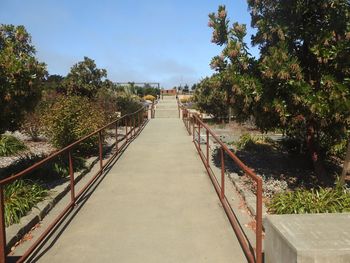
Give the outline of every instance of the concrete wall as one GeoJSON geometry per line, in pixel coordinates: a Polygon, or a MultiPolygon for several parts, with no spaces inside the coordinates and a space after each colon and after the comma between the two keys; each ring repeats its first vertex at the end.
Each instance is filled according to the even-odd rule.
{"type": "Polygon", "coordinates": [[[330,263],[340,263],[350,262],[350,213],[342,214],[316,214],[294,215],[268,215],[264,221],[265,233],[265,263],[296,263],[317,263],[321,262],[330,263]]]}

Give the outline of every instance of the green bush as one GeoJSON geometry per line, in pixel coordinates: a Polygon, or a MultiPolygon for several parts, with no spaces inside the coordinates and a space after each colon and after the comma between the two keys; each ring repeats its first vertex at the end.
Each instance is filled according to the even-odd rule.
{"type": "Polygon", "coordinates": [[[20,140],[13,136],[9,135],[1,135],[0,138],[0,157],[3,156],[7,156],[15,154],[28,148],[23,144],[20,140]]]}
{"type": "MultiPolygon", "coordinates": [[[[61,96],[63,97],[58,97],[49,110],[47,110],[43,116],[43,121],[45,128],[45,132],[54,146],[58,148],[62,148],[72,143],[96,130],[105,124],[104,114],[102,109],[85,97],[73,96],[67,97],[61,96]]],[[[78,150],[85,153],[95,149],[98,141],[96,135],[86,140],[77,147],[78,150]]]]}
{"type": "Polygon", "coordinates": [[[97,105],[103,110],[105,118],[108,122],[111,122],[118,118],[117,113],[117,107],[116,103],[117,101],[117,97],[114,92],[108,89],[104,88],[98,91],[95,100],[97,105]]]}
{"type": "Polygon", "coordinates": [[[117,107],[117,108],[121,113],[122,116],[126,114],[128,114],[132,113],[136,111],[142,107],[142,104],[139,102],[138,97],[136,97],[132,95],[124,94],[120,94],[117,98],[117,103],[116,101],[117,107]]]}
{"type": "Polygon", "coordinates": [[[5,203],[4,201],[5,209],[5,225],[8,226],[14,223],[18,223],[21,217],[26,215],[37,203],[41,201],[47,196],[48,192],[43,187],[38,184],[28,180],[18,180],[14,182],[5,186],[4,191],[4,195],[5,203]]]}
{"type": "Polygon", "coordinates": [[[238,150],[259,150],[264,149],[268,147],[271,147],[274,143],[274,142],[271,138],[263,136],[253,135],[246,133],[242,135],[241,135],[238,141],[234,143],[238,150]]]}
{"type": "MultiPolygon", "coordinates": [[[[61,156],[59,156],[48,162],[36,169],[26,175],[24,179],[27,179],[46,184],[46,183],[50,183],[65,177],[69,176],[69,166],[68,157],[66,153],[61,156]]],[[[40,161],[48,156],[43,154],[41,155],[29,155],[23,156],[11,165],[5,168],[0,170],[0,179],[3,179],[18,173],[40,161]]],[[[74,171],[81,171],[86,168],[85,159],[73,152],[72,154],[74,171]]]]}
{"type": "Polygon", "coordinates": [[[350,212],[350,194],[349,189],[338,185],[334,188],[321,188],[308,190],[304,189],[298,189],[292,192],[290,191],[282,193],[276,194],[271,200],[268,205],[269,212],[275,214],[292,214],[315,213],[327,213],[346,212],[350,212]]]}

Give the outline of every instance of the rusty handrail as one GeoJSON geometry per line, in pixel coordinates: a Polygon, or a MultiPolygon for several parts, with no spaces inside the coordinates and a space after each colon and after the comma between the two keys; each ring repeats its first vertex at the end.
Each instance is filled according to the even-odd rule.
{"type": "Polygon", "coordinates": [[[249,262],[262,263],[262,178],[257,175],[236,156],[218,137],[202,120],[197,114],[190,113],[189,110],[178,101],[178,106],[181,111],[183,121],[189,135],[193,135],[193,142],[200,156],[210,178],[219,197],[224,209],[235,232],[243,250],[249,262]],[[250,250],[248,241],[243,234],[243,233],[239,226],[239,223],[225,194],[225,175],[224,152],[228,155],[245,174],[255,181],[257,189],[256,194],[256,213],[255,217],[256,225],[256,248],[255,253],[250,250]],[[209,159],[209,134],[215,142],[219,144],[221,164],[221,186],[219,183],[210,166],[209,159]],[[201,128],[205,130],[206,138],[206,151],[204,154],[200,147],[201,141],[201,128]],[[195,138],[197,134],[198,139],[195,138]]]}
{"type": "Polygon", "coordinates": [[[1,180],[0,181],[0,263],[5,263],[7,260],[6,251],[6,233],[4,207],[4,186],[24,176],[61,155],[68,153],[68,160],[70,183],[71,200],[68,204],[43,233],[39,237],[34,243],[16,262],[22,262],[28,258],[28,257],[45,238],[67,213],[73,209],[77,201],[89,187],[103,172],[126,146],[131,140],[141,132],[141,128],[147,123],[146,121],[147,117],[145,117],[148,108],[144,106],[132,113],[126,114],[91,133],[67,146],[20,172],[14,175],[1,180]],[[99,161],[99,170],[82,188],[76,195],[75,190],[74,170],[72,156],[72,149],[79,144],[95,135],[98,135],[98,149],[99,153],[98,157],[99,161]],[[111,126],[115,126],[115,153],[103,164],[102,132],[111,126]],[[125,120],[125,141],[122,145],[118,145],[118,123],[125,120]],[[130,131],[127,130],[130,125],[130,131]]]}

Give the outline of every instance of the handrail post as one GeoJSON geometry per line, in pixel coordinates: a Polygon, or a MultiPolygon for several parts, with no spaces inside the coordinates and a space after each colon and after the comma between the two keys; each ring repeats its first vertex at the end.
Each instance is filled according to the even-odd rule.
{"type": "Polygon", "coordinates": [[[195,117],[193,116],[192,120],[193,118],[193,134],[192,132],[193,138],[193,142],[195,142],[195,117]]]}
{"type": "Polygon", "coordinates": [[[99,151],[100,167],[100,171],[102,171],[103,165],[103,159],[101,158],[103,158],[102,154],[103,156],[102,150],[103,152],[102,145],[102,133],[103,132],[99,131],[99,151]]]}
{"type": "Polygon", "coordinates": [[[3,185],[0,185],[0,232],[0,263],[5,263],[6,261],[6,239],[5,220],[4,215],[5,217],[4,196],[4,189],[3,185]]]}
{"type": "Polygon", "coordinates": [[[206,147],[207,161],[206,159],[207,163],[207,167],[209,167],[209,132],[206,128],[206,147]]]}
{"type": "Polygon", "coordinates": [[[118,121],[116,121],[115,131],[116,137],[116,144],[115,142],[116,146],[116,153],[118,153],[118,149],[119,151],[118,146],[118,121]]]}
{"type": "Polygon", "coordinates": [[[221,199],[223,200],[225,196],[225,170],[224,172],[225,168],[224,153],[224,151],[222,147],[220,148],[221,150],[221,199]]]}
{"type": "Polygon", "coordinates": [[[141,124],[141,113],[138,113],[138,132],[140,132],[141,124]]]}
{"type": "Polygon", "coordinates": [[[128,140],[128,119],[129,118],[125,117],[125,126],[126,132],[125,137],[126,143],[128,140]]]}
{"type": "Polygon", "coordinates": [[[74,187],[75,189],[74,182],[74,172],[72,156],[71,151],[68,152],[69,160],[69,168],[70,182],[71,198],[71,203],[74,204],[75,202],[75,191],[74,187]]]}
{"type": "Polygon", "coordinates": [[[201,149],[201,144],[200,129],[200,121],[198,121],[198,143],[199,151],[203,151],[201,149]]]}
{"type": "Polygon", "coordinates": [[[262,263],[262,181],[260,177],[259,180],[257,182],[257,191],[256,216],[256,262],[258,263],[262,263]]]}

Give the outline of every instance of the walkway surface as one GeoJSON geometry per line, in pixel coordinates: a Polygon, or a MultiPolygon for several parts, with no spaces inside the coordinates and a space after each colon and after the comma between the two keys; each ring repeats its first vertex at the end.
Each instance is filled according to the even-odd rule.
{"type": "Polygon", "coordinates": [[[176,101],[173,97],[165,98],[159,105],[164,111],[160,118],[152,119],[137,138],[130,145],[101,182],[91,196],[57,239],[52,247],[40,258],[39,262],[190,262],[246,262],[243,253],[202,163],[182,122],[172,110],[176,112],[176,101]],[[168,119],[165,113],[169,109],[168,119]]]}

